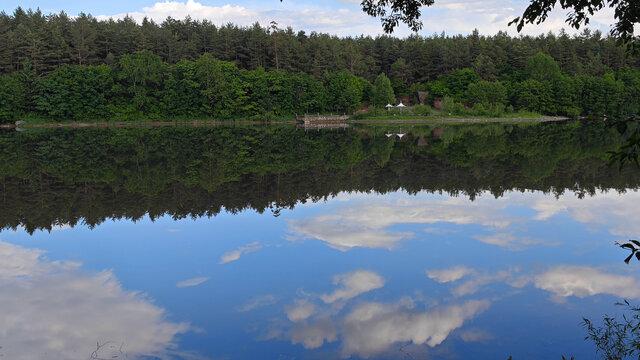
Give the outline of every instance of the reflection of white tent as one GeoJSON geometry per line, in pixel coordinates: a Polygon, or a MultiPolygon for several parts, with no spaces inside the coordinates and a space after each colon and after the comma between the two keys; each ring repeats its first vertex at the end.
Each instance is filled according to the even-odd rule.
{"type": "Polygon", "coordinates": [[[406,134],[402,133],[397,133],[396,135],[400,138],[401,138],[406,134]]]}
{"type": "Polygon", "coordinates": [[[407,107],[401,102],[395,107],[402,108],[407,107]]]}
{"type": "Polygon", "coordinates": [[[385,134],[388,138],[395,135],[396,134],[388,133],[386,134],[385,134]]]}

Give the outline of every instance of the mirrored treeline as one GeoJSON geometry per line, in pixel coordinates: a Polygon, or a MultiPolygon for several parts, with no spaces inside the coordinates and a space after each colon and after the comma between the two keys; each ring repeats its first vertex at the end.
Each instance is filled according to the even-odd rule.
{"type": "Polygon", "coordinates": [[[608,166],[607,151],[616,150],[622,139],[602,121],[568,121],[556,123],[530,124],[402,125],[360,125],[344,130],[304,130],[289,126],[50,129],[30,129],[24,132],[0,132],[0,175],[2,182],[0,225],[3,229],[22,227],[31,232],[61,224],[95,226],[108,219],[139,219],[148,214],[153,219],[167,214],[175,218],[213,216],[222,211],[236,212],[251,208],[259,212],[272,211],[277,215],[281,208],[293,208],[298,202],[317,201],[344,191],[385,193],[402,189],[410,193],[424,191],[466,196],[472,199],[486,190],[498,198],[506,191],[536,190],[558,194],[569,191],[588,196],[599,190],[623,191],[639,187],[640,172],[632,167],[608,166]]]}

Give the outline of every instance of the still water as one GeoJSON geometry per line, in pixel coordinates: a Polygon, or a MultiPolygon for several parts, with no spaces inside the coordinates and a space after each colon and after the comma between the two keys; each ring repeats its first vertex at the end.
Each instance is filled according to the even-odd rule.
{"type": "Polygon", "coordinates": [[[628,254],[613,243],[637,237],[640,175],[635,169],[608,168],[604,154],[620,140],[599,124],[569,123],[520,126],[380,127],[314,131],[286,127],[262,128],[202,128],[66,130],[1,133],[3,183],[0,246],[0,355],[7,359],[333,359],[345,358],[432,359],[540,359],[574,355],[580,359],[596,359],[595,345],[586,340],[582,317],[598,321],[605,314],[622,313],[616,302],[626,299],[633,303],[640,301],[640,262],[623,263],[628,254]]]}

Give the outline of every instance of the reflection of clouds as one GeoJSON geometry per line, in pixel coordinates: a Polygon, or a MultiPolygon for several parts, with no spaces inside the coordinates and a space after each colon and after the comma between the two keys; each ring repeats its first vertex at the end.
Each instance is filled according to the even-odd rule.
{"type": "Polygon", "coordinates": [[[361,227],[347,224],[332,216],[319,216],[314,218],[302,220],[292,220],[288,222],[291,232],[297,236],[289,239],[296,240],[296,238],[308,238],[317,239],[325,242],[331,247],[342,251],[346,251],[355,247],[385,248],[391,249],[395,243],[410,235],[411,234],[392,233],[375,229],[365,229],[361,227]]]}
{"type": "Polygon", "coordinates": [[[124,344],[123,351],[130,357],[149,355],[163,358],[174,346],[173,342],[176,335],[187,330],[187,325],[165,322],[164,311],[137,293],[124,290],[110,271],[92,275],[81,272],[78,265],[43,261],[39,250],[29,250],[13,245],[0,242],[0,313],[0,337],[6,359],[64,359],[87,358],[96,348],[96,342],[103,343],[110,341],[115,344],[124,344]]]}
{"type": "MultiPolygon", "coordinates": [[[[370,271],[358,270],[353,272],[334,276],[334,283],[339,287],[332,293],[319,296],[325,305],[313,303],[313,298],[295,300],[293,305],[285,306],[285,312],[288,318],[293,324],[289,323],[290,329],[286,331],[287,325],[280,323],[273,326],[260,338],[264,340],[273,338],[288,339],[294,344],[300,344],[307,349],[319,348],[325,343],[337,341],[339,333],[343,338],[342,353],[344,357],[356,356],[365,358],[381,354],[388,350],[393,344],[401,342],[410,342],[417,346],[425,344],[434,347],[443,342],[453,330],[460,328],[466,320],[487,309],[490,305],[489,301],[471,300],[460,305],[444,306],[422,312],[415,309],[415,302],[411,297],[405,296],[396,303],[390,304],[371,302],[362,302],[354,307],[345,315],[341,315],[343,307],[328,309],[331,303],[340,300],[346,304],[357,295],[384,286],[384,280],[378,275],[370,271]]],[[[477,331],[465,335],[465,341],[472,341],[483,338],[477,331]]],[[[448,275],[442,272],[438,273],[448,279],[458,277],[448,275]]]]}
{"type": "Polygon", "coordinates": [[[511,276],[510,272],[506,271],[500,271],[499,273],[493,274],[476,275],[471,279],[461,284],[452,290],[452,294],[459,297],[476,293],[480,288],[480,287],[495,281],[503,281],[507,280],[511,276]]]}
{"type": "Polygon", "coordinates": [[[507,207],[507,201],[479,197],[473,202],[467,199],[450,197],[446,198],[429,199],[428,201],[409,199],[393,200],[377,199],[370,201],[342,206],[333,214],[319,215],[300,220],[289,220],[290,231],[293,235],[290,240],[309,238],[318,239],[325,242],[331,247],[344,251],[357,247],[384,248],[391,249],[400,240],[411,237],[411,233],[392,232],[383,229],[398,224],[430,224],[442,222],[452,223],[460,225],[477,224],[490,228],[507,228],[512,220],[500,212],[507,207]]]}
{"type": "Polygon", "coordinates": [[[321,347],[325,342],[332,342],[337,340],[338,330],[331,320],[330,318],[325,317],[317,319],[310,324],[301,324],[297,325],[291,329],[291,340],[293,344],[302,344],[305,349],[313,349],[321,347]]]}
{"type": "Polygon", "coordinates": [[[548,197],[540,198],[531,207],[538,212],[536,220],[544,220],[560,213],[565,212],[575,220],[583,223],[594,224],[611,224],[610,232],[615,235],[622,236],[636,236],[640,231],[640,222],[637,221],[637,216],[638,204],[640,204],[640,192],[636,191],[629,191],[626,193],[618,193],[614,192],[600,193],[591,197],[587,197],[580,199],[571,195],[566,195],[562,196],[557,199],[548,197]]]}
{"type": "Polygon", "coordinates": [[[458,285],[451,291],[454,296],[459,297],[476,293],[480,287],[492,282],[499,281],[504,281],[515,287],[520,287],[526,285],[527,281],[521,285],[522,281],[521,277],[514,277],[514,273],[519,271],[516,269],[504,270],[493,274],[485,273],[481,273],[473,269],[468,268],[464,266],[457,266],[450,269],[432,270],[427,270],[426,273],[428,277],[438,282],[443,283],[455,282],[465,277],[470,277],[470,279],[458,285]]]}
{"type": "Polygon", "coordinates": [[[354,272],[334,276],[333,283],[342,286],[330,294],[324,294],[319,297],[326,303],[333,303],[340,300],[345,301],[353,298],[361,294],[384,286],[384,280],[377,274],[370,271],[360,270],[354,272]]]}
{"type": "Polygon", "coordinates": [[[249,311],[276,303],[278,299],[274,296],[270,294],[259,296],[250,300],[241,306],[236,309],[240,312],[245,312],[249,311]]]}
{"type": "Polygon", "coordinates": [[[470,224],[478,224],[492,227],[503,228],[509,225],[510,221],[503,216],[498,217],[486,210],[490,209],[494,212],[503,209],[508,203],[493,199],[478,198],[475,202],[462,198],[449,197],[440,199],[431,199],[424,201],[406,199],[388,202],[383,201],[362,203],[342,209],[335,218],[342,219],[348,223],[355,223],[367,228],[379,229],[402,223],[429,224],[444,222],[454,223],[459,225],[470,224]]]}
{"type": "Polygon", "coordinates": [[[378,303],[365,303],[358,306],[346,316],[344,323],[343,355],[346,357],[355,355],[366,358],[382,353],[395,343],[402,342],[411,342],[415,344],[426,344],[432,347],[440,344],[449,336],[450,332],[462,326],[465,321],[488,308],[490,302],[474,300],[466,302],[461,305],[447,306],[424,312],[416,312],[408,310],[396,305],[389,305],[378,303]]]}
{"type": "Polygon", "coordinates": [[[303,321],[315,314],[317,310],[315,304],[307,300],[301,299],[295,300],[295,305],[286,306],[285,311],[289,320],[293,322],[298,322],[303,321]]]}
{"type": "Polygon", "coordinates": [[[618,275],[605,273],[595,268],[584,266],[574,266],[562,265],[553,268],[546,272],[535,277],[534,283],[537,288],[549,291],[560,297],[567,297],[571,296],[584,297],[600,294],[609,294],[624,298],[629,298],[640,299],[640,281],[630,276],[618,275]]]}
{"type": "Polygon", "coordinates": [[[225,253],[221,258],[219,264],[223,264],[234,261],[238,260],[243,254],[246,254],[260,250],[263,246],[256,242],[254,242],[241,247],[233,251],[225,253]]]}
{"type": "Polygon", "coordinates": [[[464,266],[457,266],[451,269],[431,270],[427,270],[426,273],[429,278],[441,283],[452,282],[460,279],[467,275],[472,274],[473,270],[468,268],[464,266]]]}
{"type": "MultiPolygon", "coordinates": [[[[539,192],[525,194],[513,191],[497,199],[485,192],[473,201],[462,197],[452,197],[424,194],[426,198],[414,197],[401,193],[370,198],[367,202],[359,200],[353,203],[341,203],[332,213],[313,216],[303,219],[289,221],[290,241],[308,238],[324,241],[328,246],[344,251],[357,247],[381,248],[392,249],[399,241],[412,237],[413,233],[401,232],[389,228],[399,224],[429,224],[444,223],[460,225],[480,225],[487,234],[479,234],[472,237],[487,244],[499,246],[508,250],[517,251],[537,245],[554,246],[559,244],[548,239],[538,239],[522,235],[522,229],[514,229],[511,224],[534,222],[548,219],[559,213],[566,213],[578,222],[610,226],[613,235],[630,236],[640,233],[640,222],[635,221],[636,204],[640,203],[640,191],[631,191],[624,193],[601,193],[581,199],[572,194],[562,195],[557,199],[553,196],[539,192]],[[538,213],[532,216],[519,211],[510,212],[519,208],[529,208],[538,213]]],[[[425,234],[442,234],[449,230],[427,227],[425,234]]]]}
{"type": "Polygon", "coordinates": [[[528,246],[535,245],[543,244],[550,245],[556,245],[551,243],[546,243],[543,240],[535,239],[529,237],[517,236],[511,233],[497,233],[492,235],[484,236],[479,235],[473,237],[482,242],[490,245],[494,245],[515,251],[520,251],[525,250],[528,246]]]}
{"type": "Polygon", "coordinates": [[[492,339],[492,336],[487,332],[482,330],[476,329],[469,329],[471,330],[462,331],[459,335],[461,339],[465,342],[477,342],[486,341],[492,339]]]}
{"type": "Polygon", "coordinates": [[[193,278],[181,281],[176,284],[177,288],[193,287],[197,286],[209,280],[209,278],[207,277],[200,277],[196,278],[193,278]]]}

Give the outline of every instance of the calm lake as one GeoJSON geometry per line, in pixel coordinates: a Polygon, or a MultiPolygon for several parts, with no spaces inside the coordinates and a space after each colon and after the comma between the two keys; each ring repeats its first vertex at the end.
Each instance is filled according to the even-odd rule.
{"type": "Polygon", "coordinates": [[[640,261],[622,262],[629,253],[614,244],[639,235],[640,172],[632,167],[607,166],[607,151],[616,149],[622,140],[600,121],[572,121],[542,124],[396,125],[359,125],[345,129],[306,130],[289,126],[249,127],[181,127],[81,129],[31,129],[0,132],[0,289],[0,359],[329,359],[352,358],[417,359],[524,359],[597,358],[595,345],[587,340],[582,318],[600,323],[603,316],[624,313],[617,301],[640,302],[640,261]]]}

